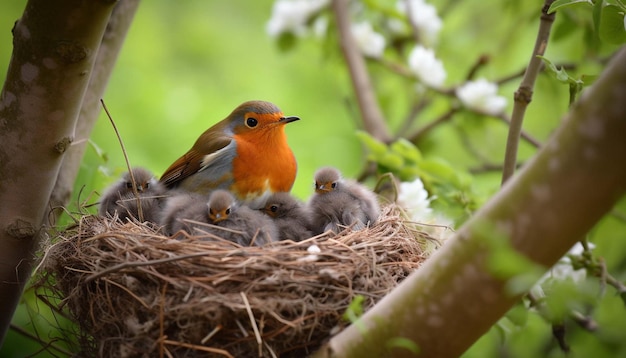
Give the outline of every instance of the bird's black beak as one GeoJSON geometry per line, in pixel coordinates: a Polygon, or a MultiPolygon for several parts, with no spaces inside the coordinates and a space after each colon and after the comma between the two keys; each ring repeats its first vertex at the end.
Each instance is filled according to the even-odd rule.
{"type": "Polygon", "coordinates": [[[290,123],[295,121],[300,120],[300,118],[296,116],[292,116],[288,117],[282,117],[279,121],[279,122],[284,123],[290,123]]]}

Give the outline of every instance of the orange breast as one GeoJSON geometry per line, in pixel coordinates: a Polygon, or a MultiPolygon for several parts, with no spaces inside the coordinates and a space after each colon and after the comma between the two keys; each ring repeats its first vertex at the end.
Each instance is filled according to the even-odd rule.
{"type": "Polygon", "coordinates": [[[237,154],[233,161],[233,171],[234,183],[232,189],[241,199],[249,199],[260,196],[267,192],[290,191],[295,180],[297,169],[295,157],[288,145],[283,126],[278,126],[267,130],[242,134],[234,136],[237,143],[237,154]]]}

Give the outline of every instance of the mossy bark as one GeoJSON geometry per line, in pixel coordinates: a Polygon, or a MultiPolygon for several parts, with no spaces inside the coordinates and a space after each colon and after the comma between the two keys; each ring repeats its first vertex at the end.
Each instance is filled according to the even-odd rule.
{"type": "MultiPolygon", "coordinates": [[[[54,209],[67,204],[70,199],[83,156],[92,130],[101,112],[101,105],[100,100],[103,96],[118,56],[139,4],[140,0],[123,0],[116,5],[106,28],[90,78],[88,87],[82,103],[74,134],[74,140],[64,157],[49,203],[48,207],[54,209]]],[[[49,217],[53,223],[62,210],[55,210],[49,217]]]]}
{"type": "Polygon", "coordinates": [[[21,19],[17,21],[13,29],[14,48],[5,83],[0,96],[0,304],[0,341],[3,339],[25,284],[30,276],[35,250],[41,237],[45,235],[45,224],[49,210],[48,204],[65,158],[75,139],[78,119],[88,85],[92,75],[100,44],[116,1],[99,1],[65,0],[61,1],[29,0],[21,19]]]}

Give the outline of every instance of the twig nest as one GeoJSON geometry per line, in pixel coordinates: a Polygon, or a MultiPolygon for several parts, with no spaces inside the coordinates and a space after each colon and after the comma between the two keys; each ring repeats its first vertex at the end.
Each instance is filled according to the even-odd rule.
{"type": "Polygon", "coordinates": [[[324,234],[301,242],[283,241],[259,247],[242,247],[229,241],[204,241],[197,237],[172,238],[161,235],[154,227],[132,222],[124,224],[95,216],[86,216],[74,227],[62,233],[45,253],[36,289],[40,293],[61,299],[55,308],[77,323],[80,333],[74,339],[82,356],[125,357],[145,357],[166,356],[300,357],[313,351],[334,332],[348,324],[341,316],[358,294],[364,296],[363,309],[370,308],[425,260],[424,241],[432,239],[413,225],[406,224],[396,206],[386,206],[376,226],[360,231],[345,231],[337,235],[324,234]]]}

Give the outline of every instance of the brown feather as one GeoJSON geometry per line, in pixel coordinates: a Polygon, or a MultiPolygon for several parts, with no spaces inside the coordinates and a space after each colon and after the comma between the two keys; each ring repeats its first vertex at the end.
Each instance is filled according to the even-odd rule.
{"type": "Polygon", "coordinates": [[[221,124],[218,123],[202,134],[191,149],[185,154],[177,160],[165,171],[160,180],[163,184],[170,188],[177,186],[181,181],[200,170],[205,156],[209,155],[227,146],[233,139],[224,135],[222,129],[217,127],[221,124]]]}

